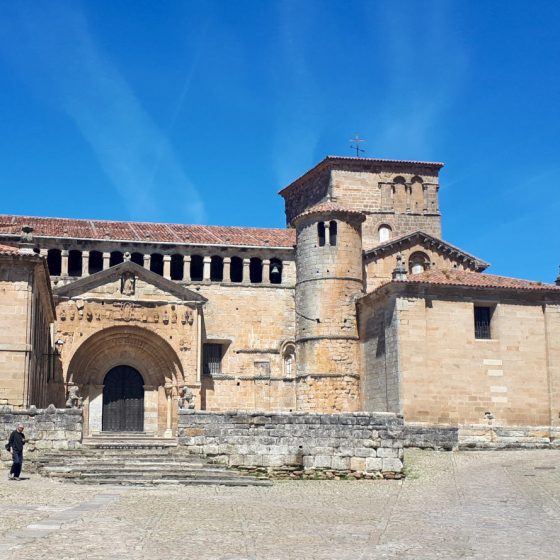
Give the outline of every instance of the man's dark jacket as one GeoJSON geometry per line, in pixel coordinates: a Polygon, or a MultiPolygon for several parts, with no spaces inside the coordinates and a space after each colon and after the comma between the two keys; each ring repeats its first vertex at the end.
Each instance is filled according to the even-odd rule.
{"type": "Polygon", "coordinates": [[[23,446],[25,443],[25,438],[24,434],[14,430],[11,434],[8,442],[12,450],[17,451],[21,453],[23,450],[23,446]]]}

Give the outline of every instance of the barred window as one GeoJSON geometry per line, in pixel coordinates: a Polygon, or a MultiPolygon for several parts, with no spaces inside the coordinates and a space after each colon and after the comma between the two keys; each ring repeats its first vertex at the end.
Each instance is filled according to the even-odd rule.
{"type": "Polygon", "coordinates": [[[475,338],[478,339],[491,339],[491,320],[492,310],[490,307],[474,306],[474,316],[475,338]]]}
{"type": "Polygon", "coordinates": [[[215,343],[207,343],[203,345],[203,374],[208,375],[221,373],[221,364],[223,352],[222,345],[215,343]]]}

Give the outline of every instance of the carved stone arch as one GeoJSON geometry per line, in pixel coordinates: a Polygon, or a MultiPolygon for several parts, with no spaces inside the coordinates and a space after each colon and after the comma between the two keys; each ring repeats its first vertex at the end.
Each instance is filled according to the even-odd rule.
{"type": "Polygon", "coordinates": [[[395,184],[406,184],[406,181],[404,177],[399,175],[394,177],[393,182],[395,184]]]}
{"type": "Polygon", "coordinates": [[[281,357],[282,361],[282,374],[286,377],[294,377],[296,370],[296,348],[295,341],[287,340],[282,343],[280,350],[281,357]]]}
{"type": "Polygon", "coordinates": [[[408,260],[408,266],[410,274],[417,274],[425,271],[430,268],[430,260],[429,256],[425,253],[421,251],[416,251],[411,254],[408,260]]]}
{"type": "Polygon", "coordinates": [[[414,183],[422,183],[424,182],[421,176],[416,175],[414,176],[413,176],[410,182],[413,184],[414,183]]]}
{"type": "Polygon", "coordinates": [[[105,374],[113,367],[121,365],[128,365],[138,370],[143,377],[146,385],[158,386],[163,385],[167,382],[178,384],[184,382],[184,372],[180,361],[175,351],[161,336],[145,328],[134,326],[115,326],[98,331],[85,340],[76,350],[69,363],[67,375],[67,382],[72,382],[78,385],[102,385],[105,374]]]}

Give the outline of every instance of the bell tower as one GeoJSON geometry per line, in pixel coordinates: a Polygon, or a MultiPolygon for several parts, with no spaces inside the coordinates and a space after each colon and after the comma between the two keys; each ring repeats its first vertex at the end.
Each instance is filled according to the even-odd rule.
{"type": "Polygon", "coordinates": [[[362,258],[361,225],[366,218],[361,212],[345,208],[330,202],[325,202],[311,207],[293,219],[292,224],[296,229],[296,264],[297,276],[295,292],[297,369],[296,376],[296,405],[298,410],[333,412],[358,410],[360,406],[360,357],[355,305],[355,299],[362,294],[364,284],[362,258]]]}

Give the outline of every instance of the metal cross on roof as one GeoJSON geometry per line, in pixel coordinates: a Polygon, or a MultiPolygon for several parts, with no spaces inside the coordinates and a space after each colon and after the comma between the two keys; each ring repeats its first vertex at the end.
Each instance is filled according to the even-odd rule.
{"type": "Polygon", "coordinates": [[[356,134],[354,138],[350,140],[350,146],[351,148],[356,150],[356,157],[360,157],[360,152],[365,154],[365,150],[361,149],[360,147],[360,143],[364,142],[366,140],[359,138],[360,137],[356,134]]]}

